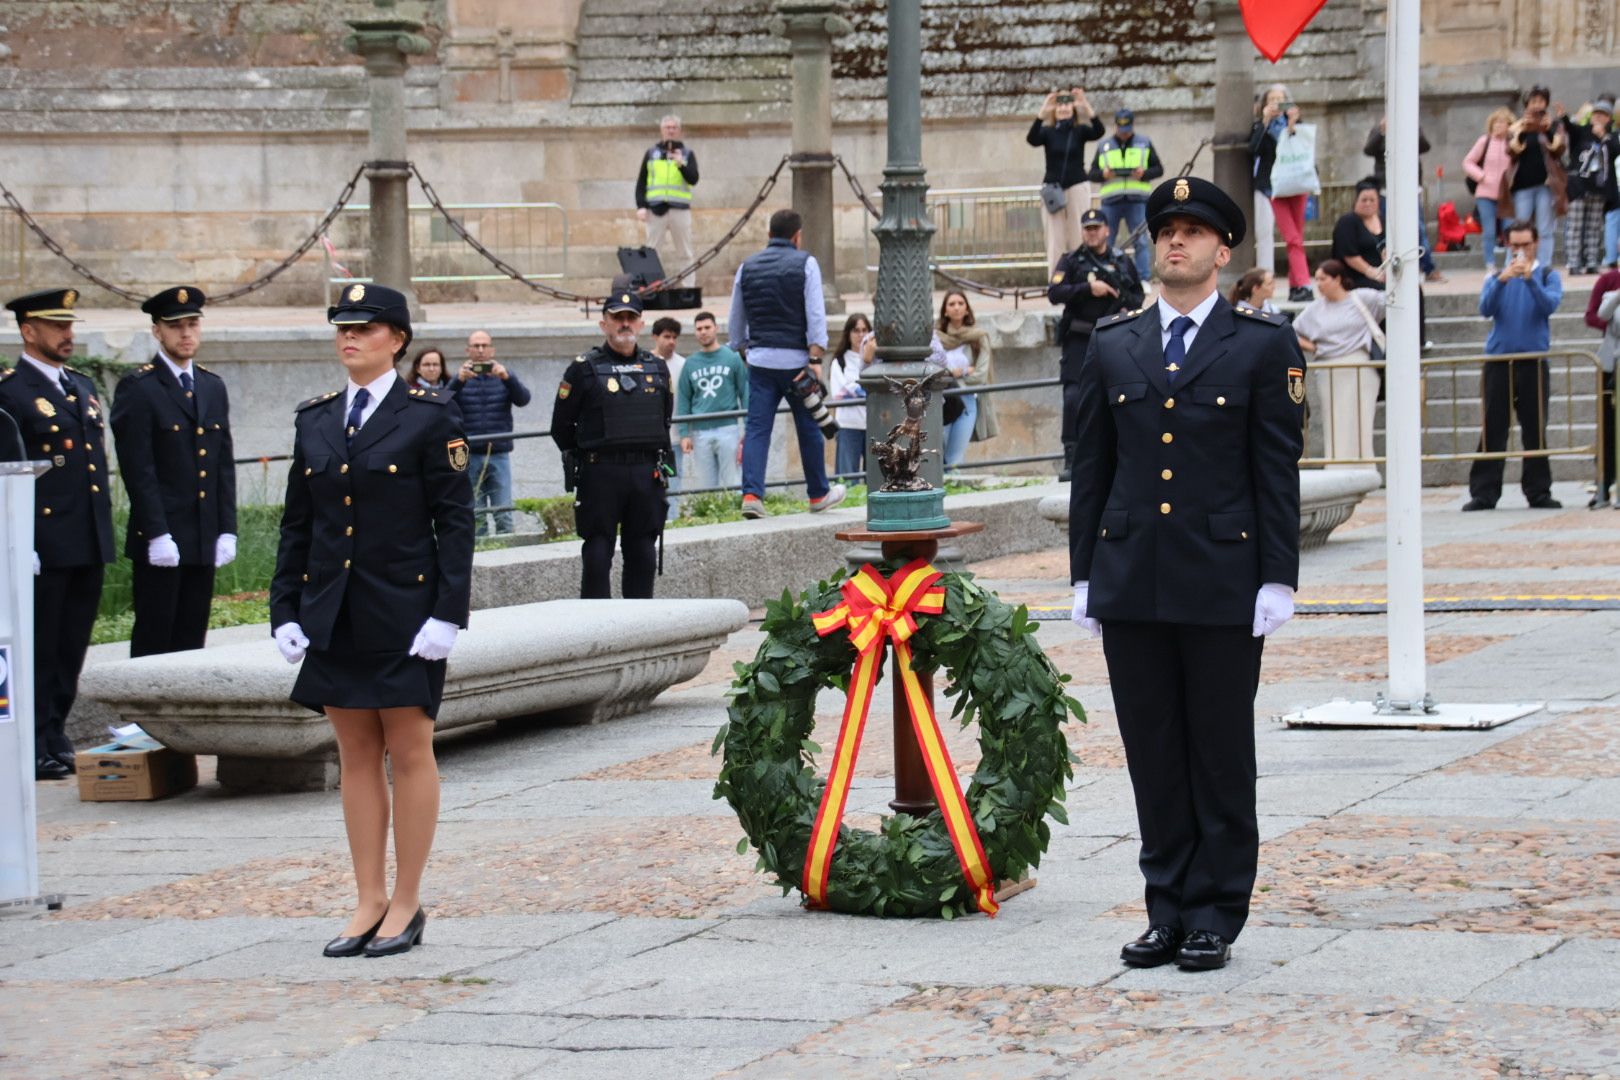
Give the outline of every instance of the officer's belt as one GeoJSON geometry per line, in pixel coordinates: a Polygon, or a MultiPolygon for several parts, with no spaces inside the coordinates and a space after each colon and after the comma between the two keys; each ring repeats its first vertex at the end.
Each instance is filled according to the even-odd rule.
{"type": "Polygon", "coordinates": [[[661,451],[655,450],[645,450],[643,451],[585,451],[582,456],[582,462],[586,464],[645,464],[659,461],[661,451]]]}

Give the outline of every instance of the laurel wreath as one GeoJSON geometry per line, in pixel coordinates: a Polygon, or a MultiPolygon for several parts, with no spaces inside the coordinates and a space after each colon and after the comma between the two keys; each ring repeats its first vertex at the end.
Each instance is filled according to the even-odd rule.
{"type": "MultiPolygon", "coordinates": [[[[1058,671],[1033,638],[1038,627],[1023,606],[1014,608],[974,582],[971,574],[952,572],[939,579],[947,594],[943,615],[921,615],[911,643],[918,672],[943,670],[951,681],[943,690],[962,726],[978,720],[981,760],[965,795],[995,880],[1017,879],[1038,863],[1051,837],[1047,817],[1066,825],[1065,785],[1076,762],[1061,727],[1069,714],[1084,722],[1082,706],[1063,689],[1071,677],[1058,671]]],[[[787,592],[766,608],[765,640],[751,664],[736,663],[728,716],[711,749],[724,755],[714,795],[729,801],[745,831],[737,851],[758,850],[757,870],[773,874],[785,894],[801,886],[805,855],[824,784],[813,759],[822,749],[812,741],[816,697],[823,688],[845,692],[856,653],[846,633],[818,636],[809,617],[837,605],[843,572],[794,598],[787,592]]],[[[908,917],[937,915],[949,919],[976,909],[941,815],[935,810],[920,818],[902,812],[882,819],[879,832],[841,826],[827,893],[827,908],[845,913],[908,917]]],[[[901,564],[883,564],[886,575],[901,564]]]]}

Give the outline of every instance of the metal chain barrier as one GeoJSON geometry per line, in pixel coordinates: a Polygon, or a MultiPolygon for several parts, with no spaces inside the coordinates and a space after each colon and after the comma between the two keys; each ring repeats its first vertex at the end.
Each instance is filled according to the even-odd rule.
{"type": "MultiPolygon", "coordinates": [[[[369,163],[358,166],[341,191],[335,203],[314,229],[299,246],[272,269],[244,285],[209,297],[211,303],[224,303],[245,296],[266,286],[299,261],[321,238],[352,196],[369,163]]],[[[9,189],[0,182],[0,197],[47,249],[67,263],[73,271],[104,290],[132,302],[142,302],[146,296],[110,282],[67,254],[63,248],[33,217],[9,189]]]]}
{"type": "MultiPolygon", "coordinates": [[[[591,296],[556,288],[530,279],[491,251],[469,233],[463,224],[449,212],[427,180],[414,163],[407,163],[428,201],[457,235],[494,267],[512,279],[543,295],[589,308],[603,301],[604,295],[591,296]]],[[[691,264],[657,282],[648,283],[635,289],[642,296],[659,291],[669,282],[684,280],[711,261],[737,237],[777,184],[783,170],[790,163],[791,155],[784,155],[773,171],[764,181],[752,201],[721,239],[699,254],[691,264]]]]}

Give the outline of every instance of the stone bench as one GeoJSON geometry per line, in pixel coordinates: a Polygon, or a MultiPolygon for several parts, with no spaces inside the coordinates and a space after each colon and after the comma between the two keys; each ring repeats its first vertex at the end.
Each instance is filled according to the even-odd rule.
{"type": "MultiPolygon", "coordinates": [[[[1375,468],[1346,468],[1342,469],[1306,469],[1300,471],[1301,506],[1300,545],[1302,551],[1322,547],[1333,530],[1348,520],[1362,499],[1382,485],[1382,477],[1375,468]]],[[[1066,532],[1069,518],[1069,500],[1066,494],[1043,497],[1038,510],[1043,518],[1053,522],[1066,532]]]]}
{"type": "MultiPolygon", "coordinates": [[[[523,720],[543,724],[589,724],[633,713],[670,686],[699,674],[714,649],[747,623],[748,609],[737,600],[553,601],[475,611],[450,660],[436,732],[491,722],[523,720]]],[[[133,722],[171,748],[187,753],[217,755],[219,782],[238,791],[322,790],[337,786],[336,744],[327,719],[287,700],[298,670],[279,655],[265,626],[258,640],[219,645],[201,650],[99,663],[84,670],[80,694],[107,704],[126,723],[133,722]]]]}

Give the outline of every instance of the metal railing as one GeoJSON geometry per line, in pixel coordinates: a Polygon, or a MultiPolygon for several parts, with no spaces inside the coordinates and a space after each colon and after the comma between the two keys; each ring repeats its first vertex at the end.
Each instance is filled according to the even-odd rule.
{"type": "MultiPolygon", "coordinates": [[[[1603,372],[1595,354],[1582,350],[1551,350],[1545,353],[1483,354],[1422,358],[1421,428],[1426,449],[1420,457],[1423,462],[1465,462],[1519,458],[1592,460],[1595,479],[1599,477],[1604,431],[1613,420],[1603,409],[1603,372]],[[1538,383],[1543,395],[1538,403],[1542,447],[1524,449],[1510,371],[1509,375],[1509,413],[1504,450],[1484,450],[1483,387],[1465,397],[1458,394],[1458,383],[1465,378],[1483,382],[1486,365],[1533,362],[1545,360],[1546,374],[1538,383]],[[1589,440],[1585,421],[1577,422],[1577,403],[1589,397],[1593,403],[1589,440]],[[1430,393],[1441,379],[1449,382],[1444,398],[1430,393]],[[1464,409],[1479,410],[1478,415],[1464,416],[1464,409]],[[1438,410],[1430,397],[1446,402],[1438,410]],[[1477,370],[1463,373],[1464,364],[1477,370]]],[[[1308,365],[1306,398],[1313,415],[1335,417],[1337,405],[1358,425],[1352,442],[1358,453],[1331,453],[1329,446],[1313,457],[1309,430],[1303,467],[1338,465],[1380,465],[1386,461],[1368,442],[1377,405],[1377,380],[1362,375],[1381,371],[1383,361],[1308,365]],[[1354,395],[1353,403],[1335,399],[1338,394],[1354,395]]],[[[1332,439],[1342,447],[1353,445],[1347,436],[1332,439]]]]}
{"type": "MultiPolygon", "coordinates": [[[[472,236],[532,280],[557,280],[566,278],[569,252],[569,220],[566,208],[552,202],[445,203],[472,236]]],[[[433,205],[412,203],[408,209],[414,284],[508,281],[508,275],[498,272],[451,229],[433,205]]],[[[350,203],[334,222],[329,234],[331,245],[326,251],[326,275],[329,294],[350,281],[369,281],[369,205],[350,203]]]]}

